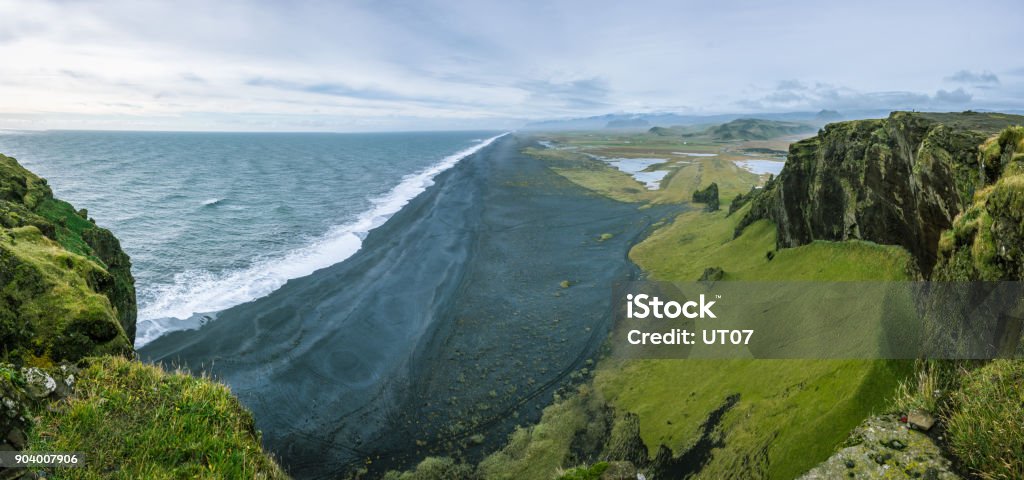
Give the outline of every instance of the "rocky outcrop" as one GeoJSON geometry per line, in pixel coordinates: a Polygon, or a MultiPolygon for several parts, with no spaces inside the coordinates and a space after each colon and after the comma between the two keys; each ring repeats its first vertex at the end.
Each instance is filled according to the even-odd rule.
{"type": "Polygon", "coordinates": [[[90,355],[131,352],[135,333],[136,307],[134,281],[130,271],[131,263],[115,237],[107,230],[96,226],[85,210],[77,211],[69,204],[55,198],[46,182],[22,167],[12,158],[0,155],[0,335],[4,348],[0,353],[0,360],[19,365],[27,362],[41,364],[77,360],[90,355]]]}
{"type": "Polygon", "coordinates": [[[910,429],[893,415],[870,417],[856,428],[842,449],[827,460],[802,476],[800,480],[826,480],[843,478],[912,479],[950,480],[962,478],[952,470],[950,461],[945,458],[939,448],[927,435],[910,429]]]}
{"type": "Polygon", "coordinates": [[[980,146],[979,165],[984,186],[975,193],[972,203],[954,220],[951,230],[944,233],[939,244],[938,263],[935,274],[936,279],[957,281],[980,280],[1019,280],[1024,278],[1024,127],[1009,127],[980,146]]]}
{"type": "Polygon", "coordinates": [[[697,190],[692,193],[692,201],[695,203],[704,203],[707,211],[718,211],[720,204],[718,183],[711,183],[709,186],[702,190],[697,190]]]}
{"type": "Polygon", "coordinates": [[[902,246],[911,252],[924,275],[929,276],[936,261],[940,234],[952,226],[953,219],[970,204],[975,190],[984,183],[984,171],[979,164],[980,147],[987,137],[1013,123],[1024,123],[1024,117],[968,112],[957,114],[934,114],[895,112],[885,119],[853,121],[829,124],[815,137],[791,144],[785,167],[779,176],[768,183],[761,193],[751,201],[751,209],[738,225],[737,234],[754,221],[766,218],[776,223],[778,247],[782,248],[803,245],[816,240],[836,241],[857,239],[902,246]]]}

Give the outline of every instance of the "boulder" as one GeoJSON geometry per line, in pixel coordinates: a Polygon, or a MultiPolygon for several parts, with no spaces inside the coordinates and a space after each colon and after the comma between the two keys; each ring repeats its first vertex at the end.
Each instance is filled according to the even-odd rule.
{"type": "Polygon", "coordinates": [[[910,429],[894,415],[871,416],[854,430],[841,449],[824,462],[815,467],[802,476],[802,480],[821,480],[843,478],[927,478],[949,480],[962,478],[952,470],[950,461],[942,455],[940,448],[925,434],[910,429]]]}

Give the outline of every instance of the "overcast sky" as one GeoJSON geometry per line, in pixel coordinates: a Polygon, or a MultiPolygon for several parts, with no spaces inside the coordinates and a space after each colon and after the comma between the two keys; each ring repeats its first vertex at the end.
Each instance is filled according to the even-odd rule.
{"type": "Polygon", "coordinates": [[[830,109],[897,108],[944,110],[1024,108],[1024,56],[1021,52],[1024,8],[1018,1],[837,2],[825,1],[672,2],[436,1],[282,2],[275,1],[73,2],[0,0],[0,128],[30,129],[53,128],[227,130],[317,130],[342,131],[518,127],[528,120],[585,116],[616,112],[745,113],[830,109]]]}

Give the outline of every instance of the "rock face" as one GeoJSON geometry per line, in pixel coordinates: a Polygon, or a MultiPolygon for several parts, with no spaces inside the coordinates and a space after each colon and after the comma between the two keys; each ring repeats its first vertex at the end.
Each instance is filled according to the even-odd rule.
{"type": "Polygon", "coordinates": [[[720,204],[719,191],[717,183],[711,183],[709,186],[702,190],[697,190],[692,193],[692,201],[695,203],[704,203],[707,211],[718,211],[720,204]]]}
{"type": "Polygon", "coordinates": [[[95,225],[84,210],[78,212],[70,205],[55,198],[46,182],[22,167],[12,158],[0,155],[0,339],[5,347],[0,353],[0,360],[18,364],[35,358],[45,364],[49,362],[74,361],[89,355],[131,352],[135,333],[136,307],[134,280],[130,272],[131,262],[111,232],[95,225]]]}
{"type": "Polygon", "coordinates": [[[962,478],[952,471],[950,462],[942,456],[940,449],[925,434],[910,430],[892,415],[869,417],[852,434],[845,447],[821,464],[802,476],[801,480],[819,480],[846,478],[892,479],[905,478],[916,478],[937,480],[956,479],[962,478]]]}
{"type": "Polygon", "coordinates": [[[779,248],[803,245],[816,240],[836,241],[857,239],[902,246],[912,253],[923,275],[929,276],[936,262],[939,239],[942,232],[952,226],[954,218],[970,204],[974,192],[983,182],[984,171],[979,164],[980,147],[987,137],[1014,123],[1024,123],[1024,117],[968,112],[957,114],[934,114],[895,112],[885,119],[853,121],[829,124],[814,137],[792,144],[784,170],[753,200],[751,209],[737,227],[737,236],[747,225],[765,217],[776,223],[779,248]]]}
{"type": "Polygon", "coordinates": [[[952,229],[943,235],[939,244],[939,258],[935,278],[942,280],[1019,280],[1024,278],[1024,127],[1009,127],[984,143],[979,156],[979,166],[984,184],[974,195],[972,203],[954,220],[952,229]]]}

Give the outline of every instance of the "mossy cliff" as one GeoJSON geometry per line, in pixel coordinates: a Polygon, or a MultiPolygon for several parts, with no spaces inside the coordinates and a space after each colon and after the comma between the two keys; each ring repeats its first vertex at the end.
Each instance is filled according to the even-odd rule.
{"type": "MultiPolygon", "coordinates": [[[[592,380],[545,409],[541,421],[513,432],[506,446],[475,466],[448,459],[427,458],[417,469],[389,477],[404,479],[467,478],[636,478],[637,469],[654,478],[808,478],[1024,478],[1023,361],[1006,359],[991,362],[767,360],[696,360],[599,361],[592,380]],[[912,417],[936,421],[928,434],[907,429],[912,417]],[[608,475],[612,465],[629,467],[627,476],[608,475]]],[[[726,212],[690,211],[667,223],[633,248],[629,257],[655,280],[693,281],[711,269],[724,280],[867,281],[1021,279],[1024,238],[1024,194],[1022,146],[1024,116],[979,113],[935,114],[896,112],[887,118],[830,124],[816,137],[793,144],[785,170],[764,187],[740,196],[726,212]]]]}
{"type": "Polygon", "coordinates": [[[85,467],[47,471],[0,469],[0,478],[82,478],[286,478],[285,474],[260,448],[260,435],[247,411],[223,384],[181,373],[172,373],[132,360],[137,308],[130,260],[111,231],[98,227],[86,212],[55,198],[46,181],[23,168],[12,158],[0,155],[0,450],[85,452],[85,467]]]}
{"type": "Polygon", "coordinates": [[[974,193],[972,201],[954,220],[952,228],[943,234],[939,243],[936,278],[942,280],[1024,280],[1024,127],[1017,126],[1008,128],[981,144],[978,160],[980,188],[974,193]]]}
{"type": "Polygon", "coordinates": [[[776,224],[778,248],[794,247],[820,240],[838,241],[856,239],[904,247],[913,255],[921,272],[927,277],[935,265],[940,234],[952,226],[953,219],[970,205],[975,191],[984,184],[978,162],[981,146],[987,137],[1014,123],[1024,123],[1024,117],[970,112],[955,114],[935,114],[895,112],[885,119],[851,121],[829,124],[816,136],[791,145],[785,168],[752,202],[752,208],[737,227],[737,235],[747,226],[761,219],[769,219],[776,224]]]}
{"type": "Polygon", "coordinates": [[[118,240],[107,230],[96,226],[85,210],[77,211],[69,204],[54,198],[47,182],[22,167],[12,158],[0,155],[0,297],[0,337],[3,347],[0,356],[1,361],[47,364],[63,361],[74,361],[90,355],[131,352],[135,331],[136,309],[134,282],[129,257],[121,250],[118,240]]]}

